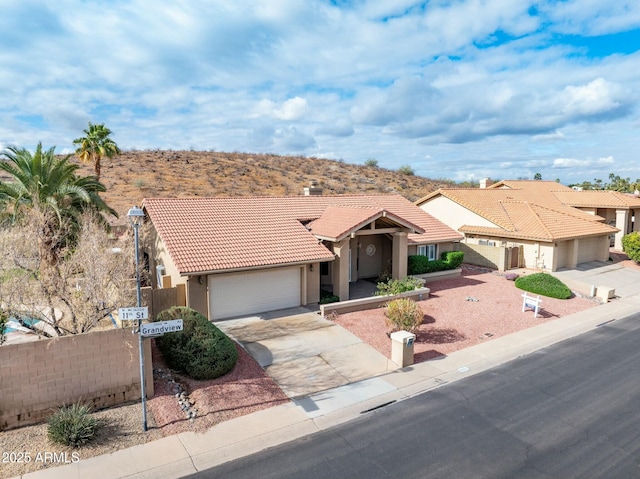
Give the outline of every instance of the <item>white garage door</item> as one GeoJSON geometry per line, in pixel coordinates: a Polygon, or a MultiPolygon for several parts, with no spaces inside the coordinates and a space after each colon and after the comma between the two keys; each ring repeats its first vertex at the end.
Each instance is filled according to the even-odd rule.
{"type": "MultiPolygon", "coordinates": [[[[605,241],[602,236],[600,237],[585,238],[579,240],[578,264],[586,262],[594,261],[599,259],[603,246],[603,241],[605,241]]],[[[608,243],[608,236],[606,240],[608,243]]]]}
{"type": "Polygon", "coordinates": [[[301,303],[301,271],[298,267],[214,275],[209,276],[210,319],[217,320],[236,316],[299,306],[301,303]]]}

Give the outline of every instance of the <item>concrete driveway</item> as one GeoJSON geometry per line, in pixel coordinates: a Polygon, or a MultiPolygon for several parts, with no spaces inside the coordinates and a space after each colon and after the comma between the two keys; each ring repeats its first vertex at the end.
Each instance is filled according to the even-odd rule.
{"type": "Polygon", "coordinates": [[[640,294],[640,271],[635,269],[627,268],[619,263],[601,262],[595,261],[580,264],[574,269],[561,270],[551,273],[572,289],[580,292],[584,294],[589,294],[591,290],[591,286],[615,288],[615,296],[620,297],[626,297],[640,294]]]}
{"type": "Polygon", "coordinates": [[[266,371],[289,397],[297,398],[380,375],[390,370],[397,369],[397,366],[373,348],[343,328],[323,318],[317,313],[301,307],[261,314],[261,315],[215,322],[216,326],[241,344],[246,350],[266,371]]]}

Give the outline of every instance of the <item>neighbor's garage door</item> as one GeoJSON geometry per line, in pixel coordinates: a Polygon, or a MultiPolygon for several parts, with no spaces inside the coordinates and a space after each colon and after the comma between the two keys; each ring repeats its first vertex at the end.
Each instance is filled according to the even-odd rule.
{"type": "Polygon", "coordinates": [[[301,302],[301,272],[300,267],[271,269],[259,271],[211,275],[209,277],[210,319],[217,320],[242,315],[299,306],[301,302]]]}
{"type": "MultiPolygon", "coordinates": [[[[599,237],[584,238],[579,240],[578,264],[598,260],[600,257],[600,251],[602,251],[604,238],[601,236],[599,237]]],[[[608,245],[608,236],[606,239],[608,245]]]]}

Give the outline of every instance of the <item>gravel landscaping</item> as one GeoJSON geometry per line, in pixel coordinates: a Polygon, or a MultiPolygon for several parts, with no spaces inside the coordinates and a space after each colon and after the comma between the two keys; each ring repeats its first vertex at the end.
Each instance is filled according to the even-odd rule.
{"type": "MultiPolygon", "coordinates": [[[[542,297],[540,313],[536,319],[533,312],[529,310],[522,312],[523,291],[515,287],[514,282],[506,279],[504,273],[463,265],[461,277],[438,281],[427,284],[431,291],[428,299],[418,302],[425,315],[423,324],[419,328],[414,346],[415,362],[426,361],[486,341],[599,305],[597,300],[577,296],[564,300],[542,297]]],[[[391,344],[385,323],[384,308],[348,313],[335,317],[335,322],[347,329],[386,356],[390,358],[391,344]]]]}

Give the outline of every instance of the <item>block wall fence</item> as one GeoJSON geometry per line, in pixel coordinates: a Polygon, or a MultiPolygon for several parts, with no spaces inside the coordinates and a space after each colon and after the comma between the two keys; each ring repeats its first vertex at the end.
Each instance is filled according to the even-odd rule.
{"type": "MultiPolygon", "coordinates": [[[[112,406],[141,398],[138,338],[131,328],[124,328],[14,344],[0,345],[0,430],[42,422],[58,407],[80,401],[91,406],[92,410],[112,406]]],[[[145,358],[145,380],[148,399],[153,396],[153,376],[150,339],[144,342],[145,358]]]]}

